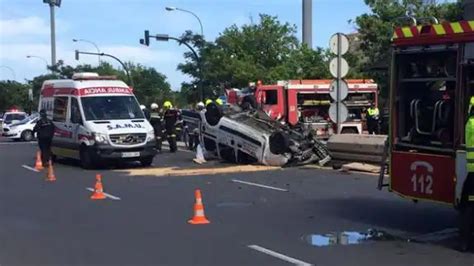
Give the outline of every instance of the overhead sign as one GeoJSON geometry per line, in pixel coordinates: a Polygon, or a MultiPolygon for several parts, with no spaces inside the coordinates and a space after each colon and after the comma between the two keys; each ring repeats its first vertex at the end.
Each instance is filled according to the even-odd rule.
{"type": "Polygon", "coordinates": [[[340,67],[340,77],[338,75],[338,58],[333,58],[330,62],[330,72],[333,77],[336,78],[343,78],[348,74],[349,70],[349,66],[347,62],[344,58],[340,58],[341,62],[340,67]]]}
{"type": "Polygon", "coordinates": [[[344,103],[340,102],[333,102],[335,103],[331,103],[329,110],[329,116],[332,121],[336,123],[338,123],[336,122],[342,123],[346,121],[348,117],[348,110],[344,103]],[[339,119],[336,118],[338,118],[337,113],[338,115],[338,108],[339,110],[339,119]]]}
{"type": "MultiPolygon", "coordinates": [[[[340,93],[339,98],[340,96],[340,101],[342,101],[348,96],[349,88],[347,82],[344,80],[340,80],[339,89],[340,93]]],[[[329,90],[330,95],[333,100],[337,101],[338,97],[337,92],[337,80],[333,80],[330,86],[330,92],[329,90]]]]}
{"type": "Polygon", "coordinates": [[[349,41],[346,35],[345,35],[341,33],[337,33],[331,36],[329,44],[330,48],[330,51],[334,54],[338,54],[343,55],[347,53],[349,49],[349,41]],[[340,43],[340,50],[338,50],[339,46],[340,43]]]}

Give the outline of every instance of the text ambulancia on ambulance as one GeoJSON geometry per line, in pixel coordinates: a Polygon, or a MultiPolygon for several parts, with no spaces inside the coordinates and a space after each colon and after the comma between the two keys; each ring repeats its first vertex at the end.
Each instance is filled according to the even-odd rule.
{"type": "Polygon", "coordinates": [[[45,109],[48,115],[53,121],[56,127],[52,147],[54,157],[58,156],[79,159],[84,168],[92,168],[102,161],[109,160],[132,160],[139,161],[145,166],[150,166],[156,153],[154,132],[152,127],[145,117],[133,93],[133,89],[123,82],[112,76],[100,76],[95,73],[75,73],[71,79],[57,80],[48,80],[44,82],[41,91],[39,109],[45,109]]]}

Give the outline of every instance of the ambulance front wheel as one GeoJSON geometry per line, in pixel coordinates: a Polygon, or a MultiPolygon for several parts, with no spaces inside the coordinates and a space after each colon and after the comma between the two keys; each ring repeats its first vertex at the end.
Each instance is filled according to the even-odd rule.
{"type": "Polygon", "coordinates": [[[85,169],[93,169],[95,166],[90,149],[84,146],[82,146],[80,150],[80,158],[81,166],[85,169]]]}
{"type": "Polygon", "coordinates": [[[151,166],[151,165],[153,162],[154,157],[152,156],[148,156],[150,157],[145,157],[140,159],[140,162],[143,167],[147,167],[151,166]]]}

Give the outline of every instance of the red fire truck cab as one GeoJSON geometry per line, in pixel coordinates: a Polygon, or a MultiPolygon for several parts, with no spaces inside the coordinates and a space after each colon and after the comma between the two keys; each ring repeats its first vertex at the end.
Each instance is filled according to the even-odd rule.
{"type": "MultiPolygon", "coordinates": [[[[275,85],[261,85],[256,87],[255,95],[257,102],[262,106],[263,110],[273,118],[278,120],[282,120],[293,126],[299,123],[303,124],[314,129],[319,138],[327,138],[331,135],[336,132],[336,127],[329,117],[329,109],[330,105],[333,101],[330,96],[330,92],[331,80],[290,80],[288,81],[280,81],[275,85]]],[[[371,80],[347,80],[349,91],[347,98],[343,101],[347,107],[349,112],[347,120],[339,126],[338,133],[351,133],[360,134],[364,131],[365,109],[369,107],[373,103],[377,104],[378,86],[371,80]]]]}

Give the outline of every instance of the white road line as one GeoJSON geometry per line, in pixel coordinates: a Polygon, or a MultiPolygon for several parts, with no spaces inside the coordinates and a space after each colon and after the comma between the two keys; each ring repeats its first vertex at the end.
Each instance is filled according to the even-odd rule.
{"type": "Polygon", "coordinates": [[[36,144],[36,142],[0,142],[0,145],[13,145],[28,144],[36,144]]]}
{"type": "Polygon", "coordinates": [[[289,190],[280,188],[269,186],[268,186],[256,183],[248,182],[235,179],[232,179],[231,181],[236,183],[240,183],[249,185],[254,186],[265,188],[271,189],[279,191],[288,192],[288,191],[289,190]]]}
{"type": "Polygon", "coordinates": [[[249,245],[248,247],[250,248],[266,254],[280,259],[296,265],[307,266],[313,265],[312,264],[293,258],[277,252],[261,247],[257,245],[249,245]]]}
{"type": "MultiPolygon", "coordinates": [[[[110,194],[104,192],[104,195],[109,198],[115,200],[121,200],[121,198],[119,197],[114,196],[110,194]]],[[[90,187],[86,188],[86,190],[93,192],[94,192],[94,189],[92,188],[88,188],[90,187]]]]}
{"type": "Polygon", "coordinates": [[[34,168],[27,165],[22,165],[23,168],[36,172],[40,172],[40,171],[34,168]]]}

